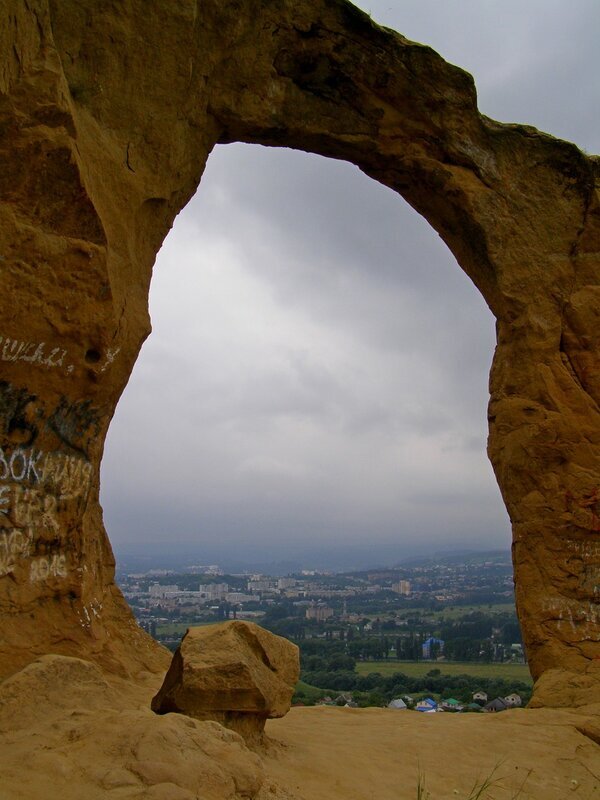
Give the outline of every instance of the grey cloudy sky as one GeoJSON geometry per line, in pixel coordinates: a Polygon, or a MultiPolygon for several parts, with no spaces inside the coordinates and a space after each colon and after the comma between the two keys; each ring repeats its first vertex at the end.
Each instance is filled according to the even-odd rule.
{"type": "MultiPolygon", "coordinates": [[[[354,166],[288,150],[229,144],[213,151],[198,193],[179,216],[158,257],[151,292],[153,328],[113,421],[104,459],[101,496],[108,531],[117,552],[183,553],[201,562],[300,560],[305,566],[389,563],[427,549],[508,547],[510,527],[485,451],[487,383],[494,342],[493,320],[485,304],[434,231],[394,193],[368,179],[354,166]]],[[[475,75],[481,111],[501,121],[525,122],[600,153],[599,51],[600,3],[596,0],[367,0],[357,3],[377,21],[429,46],[475,75]]]]}

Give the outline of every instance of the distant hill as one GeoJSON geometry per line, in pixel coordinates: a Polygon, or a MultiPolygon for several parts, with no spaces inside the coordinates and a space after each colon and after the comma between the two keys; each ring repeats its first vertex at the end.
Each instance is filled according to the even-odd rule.
{"type": "Polygon", "coordinates": [[[403,559],[395,564],[394,566],[398,567],[403,566],[407,567],[430,566],[436,564],[441,564],[449,566],[464,563],[468,563],[476,565],[480,565],[486,562],[490,562],[496,564],[511,564],[511,556],[510,551],[506,550],[472,551],[474,550],[460,550],[458,551],[439,551],[427,556],[422,556],[403,559]]]}

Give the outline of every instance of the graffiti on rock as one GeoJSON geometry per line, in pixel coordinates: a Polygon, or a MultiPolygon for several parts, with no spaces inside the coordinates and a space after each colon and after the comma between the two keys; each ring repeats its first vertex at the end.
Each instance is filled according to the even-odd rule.
{"type": "Polygon", "coordinates": [[[58,451],[46,453],[34,447],[28,448],[17,447],[11,451],[0,447],[0,577],[12,574],[29,560],[29,580],[35,582],[67,576],[67,559],[64,553],[39,553],[40,545],[44,551],[49,539],[53,548],[60,543],[59,511],[70,501],[86,499],[92,480],[92,464],[82,456],[63,453],[58,451]]]}
{"type": "Polygon", "coordinates": [[[68,356],[67,350],[60,347],[51,348],[44,342],[35,342],[0,336],[0,360],[6,362],[16,362],[20,361],[32,364],[51,368],[64,366],[66,371],[69,375],[74,369],[73,364],[64,364],[68,356]]]}

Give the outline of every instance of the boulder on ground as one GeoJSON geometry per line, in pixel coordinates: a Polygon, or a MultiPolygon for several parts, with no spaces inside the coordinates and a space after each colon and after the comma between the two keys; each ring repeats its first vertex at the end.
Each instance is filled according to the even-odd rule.
{"type": "Polygon", "coordinates": [[[188,629],[174,656],[161,688],[152,701],[152,710],[159,714],[178,712],[200,720],[214,720],[239,733],[250,743],[259,743],[262,739],[266,719],[284,716],[289,709],[295,685],[299,676],[299,652],[296,645],[251,623],[239,621],[232,621],[220,624],[188,629]]]}

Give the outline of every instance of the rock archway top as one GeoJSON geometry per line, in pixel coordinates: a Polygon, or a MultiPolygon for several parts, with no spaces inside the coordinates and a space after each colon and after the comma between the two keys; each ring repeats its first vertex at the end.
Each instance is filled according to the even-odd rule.
{"type": "Polygon", "coordinates": [[[0,610],[4,616],[0,666],[6,673],[43,651],[85,654],[117,670],[162,663],[162,653],[138,631],[113,581],[114,565],[98,502],[98,473],[104,438],[115,407],[148,331],[147,294],[154,258],[175,217],[195,191],[214,144],[240,141],[297,148],[352,162],[371,177],[398,192],[436,228],[496,315],[498,342],[490,380],[489,453],[512,522],[518,609],[534,678],[560,668],[592,681],[600,658],[600,491],[599,160],[528,126],[500,124],[478,114],[473,78],[429,49],[377,24],[345,0],[180,0],[4,0],[0,14],[0,267],[3,281],[1,329],[0,610]]]}

